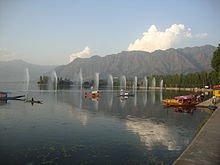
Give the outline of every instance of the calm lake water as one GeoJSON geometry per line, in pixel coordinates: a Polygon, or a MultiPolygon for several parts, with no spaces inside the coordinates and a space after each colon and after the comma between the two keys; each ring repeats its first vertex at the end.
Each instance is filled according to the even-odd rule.
{"type": "Polygon", "coordinates": [[[172,108],[164,108],[161,103],[162,99],[182,94],[177,92],[143,91],[138,91],[135,97],[130,97],[127,99],[121,99],[118,97],[119,91],[101,90],[101,97],[98,99],[85,98],[82,91],[76,89],[52,91],[53,90],[39,90],[35,85],[29,87],[30,91],[26,92],[22,90],[24,86],[15,84],[0,84],[0,91],[5,90],[10,91],[12,95],[27,94],[29,98],[34,97],[35,99],[42,100],[43,104],[32,104],[21,101],[8,101],[8,103],[0,105],[0,164],[5,165],[13,164],[19,165],[57,164],[61,165],[84,164],[147,164],[151,165],[158,164],[171,164],[178,157],[191,141],[202,122],[209,117],[209,113],[201,110],[197,109],[191,113],[183,113],[177,112],[172,108]]]}

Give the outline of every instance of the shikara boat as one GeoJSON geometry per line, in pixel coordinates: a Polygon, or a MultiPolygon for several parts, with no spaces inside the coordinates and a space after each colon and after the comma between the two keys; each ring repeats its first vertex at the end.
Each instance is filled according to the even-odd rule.
{"type": "Polygon", "coordinates": [[[100,92],[97,90],[93,91],[92,91],[88,93],[87,92],[83,95],[86,97],[99,97],[100,96],[100,92]]]}
{"type": "Polygon", "coordinates": [[[0,92],[0,101],[14,100],[24,97],[26,96],[24,95],[13,96],[9,96],[8,97],[7,92],[0,92]]]}
{"type": "Polygon", "coordinates": [[[193,106],[199,103],[196,101],[196,97],[193,95],[187,95],[185,96],[177,96],[173,99],[168,99],[162,100],[163,104],[166,106],[193,106]]]}

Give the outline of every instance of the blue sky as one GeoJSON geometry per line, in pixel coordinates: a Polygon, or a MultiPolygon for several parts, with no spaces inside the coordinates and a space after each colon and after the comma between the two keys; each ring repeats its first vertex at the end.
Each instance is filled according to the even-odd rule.
{"type": "Polygon", "coordinates": [[[128,50],[134,50],[153,51],[157,49],[166,49],[170,47],[179,48],[190,46],[199,46],[209,44],[216,46],[220,43],[220,35],[219,31],[220,23],[220,1],[216,0],[186,0],[182,1],[172,0],[133,0],[57,0],[0,0],[0,60],[20,59],[37,64],[48,64],[57,65],[69,63],[70,56],[83,57],[88,57],[94,55],[98,55],[102,56],[117,53],[128,50]]]}

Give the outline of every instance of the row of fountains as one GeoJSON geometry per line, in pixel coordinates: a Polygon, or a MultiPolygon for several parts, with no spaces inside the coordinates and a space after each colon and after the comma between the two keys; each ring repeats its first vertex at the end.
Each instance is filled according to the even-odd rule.
{"type": "MultiPolygon", "coordinates": [[[[156,87],[156,79],[153,77],[151,81],[151,84],[148,83],[148,81],[147,77],[144,77],[143,82],[143,86],[140,88],[145,89],[157,89],[155,88],[162,90],[163,88],[163,80],[160,80],[159,87],[156,87]]],[[[56,70],[52,71],[50,76],[52,81],[54,85],[54,89],[57,90],[58,78],[56,71],[54,71],[56,70]]],[[[127,87],[127,83],[126,76],[124,75],[120,77],[120,89],[125,89],[125,91],[127,87]]],[[[99,88],[99,73],[95,73],[94,84],[94,90],[98,90],[99,88]]],[[[27,90],[28,92],[29,86],[30,77],[29,74],[29,70],[30,69],[26,68],[26,86],[25,90],[27,90]]],[[[114,87],[114,83],[113,76],[110,74],[109,73],[108,79],[108,83],[111,89],[115,88],[114,87]]],[[[133,82],[133,90],[134,92],[137,90],[138,86],[138,80],[137,76],[135,76],[133,82]]],[[[83,80],[82,71],[80,68],[79,76],[78,80],[79,79],[80,87],[82,90],[83,86],[83,80]]]]}
{"type": "MultiPolygon", "coordinates": [[[[152,89],[156,89],[156,80],[154,76],[152,79],[151,84],[148,84],[148,80],[146,76],[145,75],[142,88],[145,89],[151,88],[152,89]],[[149,85],[151,86],[148,86],[149,85]]],[[[126,76],[124,75],[120,77],[120,89],[126,89],[127,87],[127,85],[126,76]]],[[[99,73],[95,73],[94,85],[94,89],[98,90],[99,88],[99,73]]],[[[114,84],[113,77],[111,74],[109,74],[108,79],[108,83],[112,90],[114,88],[114,84]]],[[[137,76],[135,76],[133,82],[133,90],[136,91],[138,86],[138,80],[137,76]]],[[[81,89],[83,88],[83,80],[82,71],[80,68],[79,76],[79,80],[81,89]]],[[[160,80],[160,84],[158,89],[162,90],[163,88],[163,80],[160,80]]]]}
{"type": "MultiPolygon", "coordinates": [[[[144,82],[142,88],[145,89],[151,88],[154,89],[156,88],[156,80],[153,76],[151,83],[152,84],[148,84],[148,80],[145,76],[143,82],[144,82]]],[[[126,76],[124,75],[120,77],[120,88],[122,89],[126,89],[127,85],[126,76]]],[[[138,84],[138,80],[137,76],[135,76],[133,82],[133,89],[136,90],[137,90],[138,84]]],[[[110,73],[108,80],[109,84],[110,84],[112,89],[113,89],[113,77],[110,73]]],[[[163,80],[160,80],[159,90],[160,88],[162,91],[163,87],[163,80]]],[[[98,84],[99,80],[97,76],[96,77],[96,86],[98,90],[98,84]]],[[[98,74],[97,72],[96,74],[98,74]]]]}

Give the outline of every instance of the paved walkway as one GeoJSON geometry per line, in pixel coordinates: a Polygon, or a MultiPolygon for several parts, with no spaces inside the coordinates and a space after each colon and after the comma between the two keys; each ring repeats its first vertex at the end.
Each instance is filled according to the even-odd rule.
{"type": "Polygon", "coordinates": [[[209,119],[199,132],[191,143],[187,148],[181,155],[173,164],[174,165],[220,165],[220,103],[218,103],[217,106],[218,107],[213,113],[209,119]]]}

